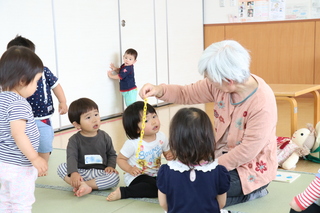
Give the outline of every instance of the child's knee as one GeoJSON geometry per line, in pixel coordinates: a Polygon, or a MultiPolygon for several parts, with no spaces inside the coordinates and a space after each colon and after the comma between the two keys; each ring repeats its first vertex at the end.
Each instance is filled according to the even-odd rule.
{"type": "Polygon", "coordinates": [[[67,167],[66,163],[63,163],[59,165],[57,169],[57,173],[61,179],[65,179],[65,178],[67,175],[67,167]]]}
{"type": "Polygon", "coordinates": [[[119,184],[120,180],[119,175],[114,173],[109,175],[97,177],[95,180],[96,180],[96,184],[98,188],[98,190],[102,190],[109,189],[115,187],[119,184]]]}

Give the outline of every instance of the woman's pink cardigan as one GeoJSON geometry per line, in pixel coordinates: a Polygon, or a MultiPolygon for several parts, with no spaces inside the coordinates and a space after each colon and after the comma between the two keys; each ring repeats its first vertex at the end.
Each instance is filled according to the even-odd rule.
{"type": "Polygon", "coordinates": [[[164,90],[164,94],[160,99],[170,103],[183,104],[193,104],[214,102],[214,108],[212,112],[214,116],[214,125],[216,145],[216,150],[215,154],[218,159],[219,164],[223,165],[229,170],[237,169],[240,177],[244,194],[248,194],[272,181],[276,175],[276,171],[278,167],[276,150],[277,145],[276,138],[277,108],[274,93],[264,80],[255,75],[252,75],[257,81],[259,85],[255,93],[245,101],[237,105],[232,105],[230,101],[230,93],[225,93],[214,87],[209,80],[204,79],[192,84],[184,86],[163,84],[164,90]]]}

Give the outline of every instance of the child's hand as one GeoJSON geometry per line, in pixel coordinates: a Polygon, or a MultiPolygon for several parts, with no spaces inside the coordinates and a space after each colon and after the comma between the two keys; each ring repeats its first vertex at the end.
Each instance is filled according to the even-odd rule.
{"type": "Polygon", "coordinates": [[[78,172],[73,172],[71,175],[70,179],[71,183],[70,183],[73,188],[79,188],[81,183],[82,181],[83,183],[83,179],[78,172]]]}
{"type": "Polygon", "coordinates": [[[135,166],[131,167],[131,168],[129,172],[132,176],[136,176],[142,173],[140,169],[135,166]]]}
{"type": "Polygon", "coordinates": [[[301,212],[302,211],[299,207],[295,201],[294,197],[290,203],[291,208],[297,212],[301,212]]]}
{"type": "Polygon", "coordinates": [[[109,78],[117,80],[121,79],[120,78],[118,74],[114,74],[113,71],[108,71],[107,73],[109,78]]]}
{"type": "Polygon", "coordinates": [[[110,63],[110,68],[112,71],[116,71],[117,67],[115,67],[113,63],[110,63]]]}
{"type": "MultiPolygon", "coordinates": [[[[114,66],[114,64],[112,63],[110,64],[110,69],[111,69],[111,71],[113,71],[116,72],[117,74],[119,74],[120,68],[114,66]]],[[[111,73],[112,73],[112,72],[111,73]]]]}
{"type": "Polygon", "coordinates": [[[115,168],[111,167],[106,167],[105,170],[105,172],[109,174],[114,173],[118,174],[118,172],[115,168]]]}
{"type": "Polygon", "coordinates": [[[107,72],[108,77],[111,78],[112,78],[113,74],[112,75],[113,70],[112,72],[111,70],[107,72]]]}
{"type": "Polygon", "coordinates": [[[66,103],[59,103],[59,114],[62,115],[67,113],[68,112],[68,108],[66,103]]]}
{"type": "Polygon", "coordinates": [[[174,159],[172,152],[170,150],[168,151],[163,153],[165,158],[166,158],[167,161],[170,161],[174,159]]]}
{"type": "Polygon", "coordinates": [[[36,158],[31,161],[32,165],[38,170],[38,177],[42,176],[46,176],[47,174],[48,166],[47,161],[43,158],[39,156],[36,157],[36,158]]]}

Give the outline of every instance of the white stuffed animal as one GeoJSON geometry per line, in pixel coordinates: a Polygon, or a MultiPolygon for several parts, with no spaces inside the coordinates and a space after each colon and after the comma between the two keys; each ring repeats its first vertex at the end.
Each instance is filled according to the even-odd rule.
{"type": "MultiPolygon", "coordinates": [[[[302,128],[295,131],[291,139],[287,139],[287,140],[282,142],[278,147],[277,153],[278,161],[278,165],[284,169],[288,170],[291,169],[295,168],[299,158],[305,156],[309,154],[311,149],[315,146],[316,137],[315,134],[315,130],[311,124],[307,124],[307,128],[302,128]]],[[[320,124],[319,127],[320,129],[320,124]]]]}
{"type": "MultiPolygon", "coordinates": [[[[312,152],[316,150],[319,146],[320,148],[320,122],[318,122],[315,129],[316,139],[314,144],[311,150],[312,152]]],[[[316,152],[318,153],[310,153],[311,156],[312,154],[312,156],[317,158],[320,159],[320,152],[316,152]]]]}

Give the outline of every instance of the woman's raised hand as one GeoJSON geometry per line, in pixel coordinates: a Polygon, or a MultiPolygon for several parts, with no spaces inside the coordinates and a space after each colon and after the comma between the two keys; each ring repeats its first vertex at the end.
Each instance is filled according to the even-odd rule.
{"type": "Polygon", "coordinates": [[[144,99],[150,97],[155,97],[159,98],[163,96],[163,87],[160,85],[153,85],[149,83],[147,83],[140,89],[139,94],[142,99],[144,99]]]}

